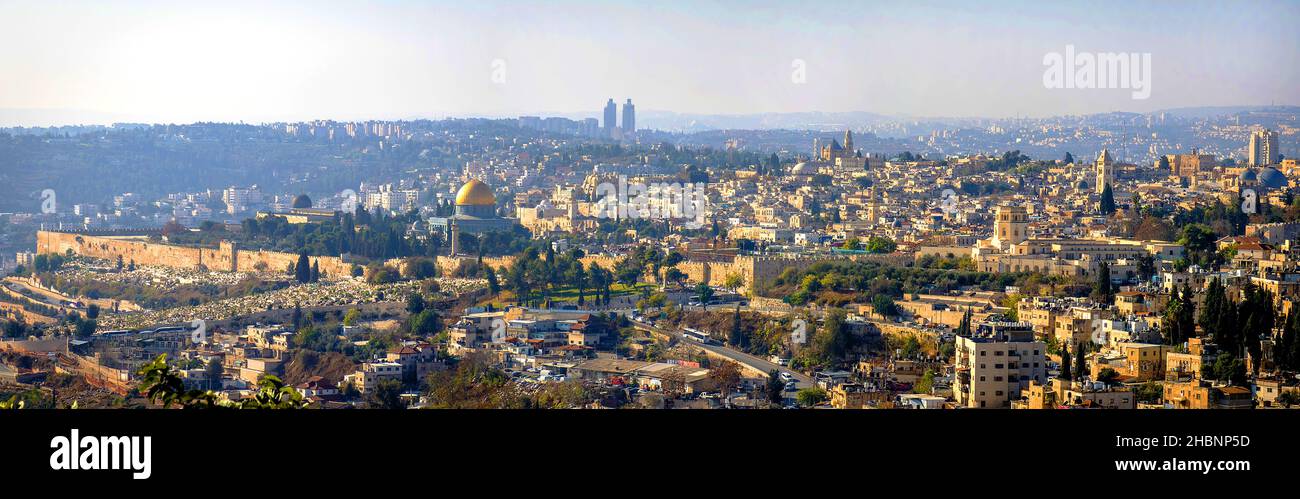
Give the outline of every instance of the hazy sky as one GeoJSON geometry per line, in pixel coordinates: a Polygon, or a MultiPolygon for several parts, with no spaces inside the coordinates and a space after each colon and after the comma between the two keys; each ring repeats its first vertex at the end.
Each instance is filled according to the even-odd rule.
{"type": "Polygon", "coordinates": [[[1144,111],[1183,106],[1300,103],[1300,2],[1024,2],[643,1],[269,2],[17,2],[0,0],[0,125],[127,121],[168,122],[394,118],[588,112],[595,118],[607,98],[632,98],[641,110],[728,114],[805,111],[859,111],[926,116],[1035,116],[1113,111],[1144,111]],[[1140,101],[1123,89],[1046,89],[1043,82],[1045,53],[1064,51],[1067,43],[1079,51],[1151,53],[1151,97],[1140,101]],[[806,63],[806,83],[792,83],[795,59],[806,63]],[[493,81],[495,60],[504,62],[504,82],[493,81]]]}

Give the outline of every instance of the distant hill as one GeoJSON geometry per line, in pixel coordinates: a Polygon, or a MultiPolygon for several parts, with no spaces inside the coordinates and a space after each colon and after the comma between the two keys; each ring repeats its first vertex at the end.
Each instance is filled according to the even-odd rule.
{"type": "Polygon", "coordinates": [[[1283,105],[1281,106],[1215,106],[1174,108],[1158,111],[1152,114],[1166,113],[1170,115],[1184,118],[1197,119],[1209,118],[1219,116],[1227,116],[1245,113],[1259,112],[1300,113],[1300,106],[1283,105]]]}
{"type": "MultiPolygon", "coordinates": [[[[681,113],[667,111],[645,110],[638,113],[638,120],[643,128],[686,133],[715,130],[769,130],[776,129],[830,131],[848,128],[857,129],[888,123],[937,124],[952,126],[967,126],[971,124],[1009,121],[1011,118],[922,116],[888,115],[864,111],[844,112],[809,112],[720,115],[681,113]]],[[[1165,113],[1173,117],[1191,119],[1200,119],[1241,114],[1275,113],[1292,114],[1300,112],[1300,106],[1217,106],[1173,108],[1147,113],[1117,111],[1084,115],[1065,115],[1035,119],[1048,122],[1058,120],[1105,120],[1128,119],[1153,114],[1165,113]]]]}
{"type": "Polygon", "coordinates": [[[842,130],[846,128],[858,128],[897,120],[898,118],[872,112],[822,112],[766,113],[730,115],[715,115],[684,113],[665,111],[646,110],[638,112],[638,121],[648,128],[677,132],[689,132],[724,129],[764,130],[771,129],[812,130],[842,130]]]}

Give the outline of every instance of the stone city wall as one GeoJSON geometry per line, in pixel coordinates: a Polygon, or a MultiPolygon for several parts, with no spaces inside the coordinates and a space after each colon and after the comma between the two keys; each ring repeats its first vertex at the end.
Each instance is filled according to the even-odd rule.
{"type": "MultiPolygon", "coordinates": [[[[120,256],[124,262],[145,265],[194,269],[203,268],[219,271],[260,272],[282,273],[297,262],[298,254],[257,250],[240,250],[235,243],[221,242],[218,248],[202,248],[151,242],[142,238],[108,237],[66,232],[38,231],[37,236],[37,254],[59,253],[64,254],[70,251],[77,255],[115,261],[120,256]]],[[[310,257],[313,263],[319,264],[321,273],[326,276],[349,276],[352,264],[337,257],[310,257]]]]}

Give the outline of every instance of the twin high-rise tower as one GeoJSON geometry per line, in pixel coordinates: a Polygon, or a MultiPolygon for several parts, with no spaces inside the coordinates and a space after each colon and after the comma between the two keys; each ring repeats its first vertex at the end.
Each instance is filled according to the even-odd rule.
{"type": "Polygon", "coordinates": [[[617,120],[617,106],[612,98],[607,101],[604,110],[603,130],[605,135],[610,138],[617,139],[633,134],[636,130],[635,119],[635,107],[630,98],[623,104],[622,117],[622,127],[619,126],[617,120]]]}

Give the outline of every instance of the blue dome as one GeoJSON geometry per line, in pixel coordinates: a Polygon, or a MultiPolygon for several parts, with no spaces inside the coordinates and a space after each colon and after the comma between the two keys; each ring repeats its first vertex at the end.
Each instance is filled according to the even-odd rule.
{"type": "Polygon", "coordinates": [[[1271,189],[1278,189],[1285,188],[1288,184],[1288,179],[1282,172],[1272,167],[1267,167],[1260,170],[1258,176],[1258,180],[1261,185],[1271,189]]]}
{"type": "Polygon", "coordinates": [[[1239,179],[1241,183],[1245,183],[1254,182],[1257,180],[1257,173],[1252,169],[1245,169],[1240,175],[1239,179]]]}

